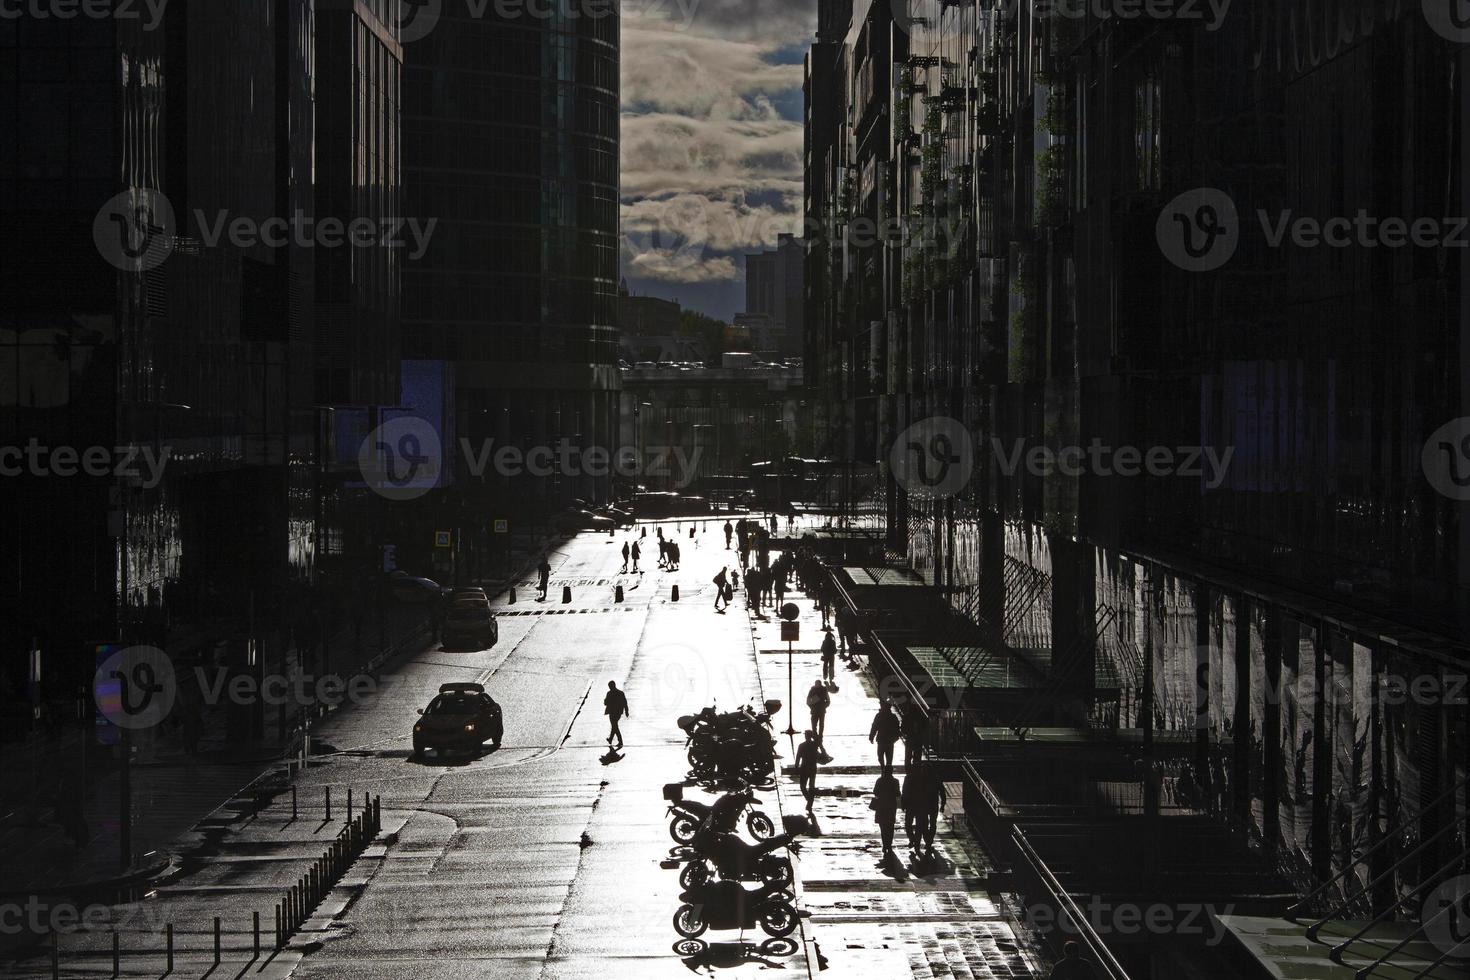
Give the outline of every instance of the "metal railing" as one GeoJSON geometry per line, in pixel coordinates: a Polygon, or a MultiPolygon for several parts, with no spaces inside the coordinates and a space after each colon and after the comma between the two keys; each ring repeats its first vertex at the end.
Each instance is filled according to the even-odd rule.
{"type": "Polygon", "coordinates": [[[1013,829],[1011,840],[1017,851],[1054,902],[1059,913],[1057,922],[1061,924],[1064,917],[1072,923],[1078,941],[1087,949],[1097,970],[1108,980],[1129,980],[1129,976],[1090,923],[1086,915],[1032,847],[1022,830],[1018,827],[1013,829]]]}

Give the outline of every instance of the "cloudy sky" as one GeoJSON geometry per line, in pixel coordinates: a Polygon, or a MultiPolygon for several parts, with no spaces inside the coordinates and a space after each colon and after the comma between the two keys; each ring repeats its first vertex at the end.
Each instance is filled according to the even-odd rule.
{"type": "Polygon", "coordinates": [[[800,232],[802,196],[802,59],[815,29],[816,0],[624,0],[622,47],[622,270],[633,292],[679,300],[685,306],[726,320],[744,308],[742,252],[774,244],[779,232],[800,232]]]}

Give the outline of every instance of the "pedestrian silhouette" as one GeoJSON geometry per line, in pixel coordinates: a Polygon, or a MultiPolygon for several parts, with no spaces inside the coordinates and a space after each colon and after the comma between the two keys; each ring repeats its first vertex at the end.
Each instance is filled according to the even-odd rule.
{"type": "Polygon", "coordinates": [[[823,676],[823,680],[830,681],[835,679],[835,662],[837,654],[837,644],[833,634],[828,631],[824,636],[821,646],[821,657],[823,676]]]}
{"type": "Polygon", "coordinates": [[[820,746],[815,732],[808,729],[805,733],[803,742],[797,748],[795,759],[795,766],[798,776],[799,786],[807,804],[807,812],[811,812],[814,804],[815,790],[815,780],[820,760],[820,746]]]}
{"type": "Polygon", "coordinates": [[[730,550],[734,530],[732,525],[728,520],[723,527],[726,544],[725,546],[726,550],[730,550]]]}
{"type": "Polygon", "coordinates": [[[817,734],[819,740],[824,739],[825,723],[825,716],[830,703],[830,696],[824,684],[820,681],[814,681],[812,686],[807,695],[806,702],[811,712],[812,728],[817,734]]]}
{"type": "Polygon", "coordinates": [[[720,571],[712,580],[716,587],[716,591],[714,604],[716,611],[723,611],[722,606],[722,602],[726,602],[726,590],[728,586],[728,567],[722,567],[720,571]]]}
{"type": "Polygon", "coordinates": [[[621,572],[627,573],[628,569],[630,557],[630,546],[626,541],[622,547],[621,552],[623,560],[622,565],[621,572]]]}
{"type": "Polygon", "coordinates": [[[880,832],[885,863],[893,858],[893,841],[901,792],[898,780],[890,772],[884,771],[875,782],[871,804],[880,832]]]}
{"type": "Polygon", "coordinates": [[[1064,954],[1063,959],[1057,963],[1050,975],[1050,980],[1097,980],[1099,974],[1090,962],[1081,958],[1080,948],[1076,942],[1070,941],[1065,943],[1063,948],[1064,954]]]}
{"type": "MultiPolygon", "coordinates": [[[[636,541],[632,543],[631,551],[632,571],[635,572],[639,571],[638,566],[641,555],[641,548],[639,542],[636,541]]],[[[646,535],[646,528],[644,534],[646,535]]]]}
{"type": "Polygon", "coordinates": [[[913,765],[923,757],[927,747],[928,722],[924,712],[917,704],[909,703],[904,706],[902,724],[902,732],[905,748],[905,767],[913,765]]]}
{"type": "Polygon", "coordinates": [[[879,763],[885,773],[891,773],[894,755],[894,748],[900,737],[901,723],[890,707],[889,701],[885,697],[882,701],[870,729],[870,743],[876,743],[879,763]]]}
{"type": "Polygon", "coordinates": [[[538,566],[539,584],[539,598],[544,600],[547,596],[549,585],[549,580],[551,569],[549,562],[544,556],[538,566]]]}
{"type": "Polygon", "coordinates": [[[611,746],[615,738],[617,743],[616,748],[621,749],[624,743],[620,728],[620,720],[625,716],[630,715],[628,703],[624,692],[618,689],[614,681],[608,681],[609,690],[604,700],[605,712],[610,722],[610,731],[606,741],[611,746]]]}

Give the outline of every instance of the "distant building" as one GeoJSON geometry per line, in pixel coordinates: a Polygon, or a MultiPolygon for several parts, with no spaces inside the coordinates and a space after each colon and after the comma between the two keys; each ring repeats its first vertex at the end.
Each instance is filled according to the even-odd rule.
{"type": "Polygon", "coordinates": [[[801,354],[804,346],[805,326],[805,242],[790,234],[780,234],[776,249],[745,254],[746,280],[746,300],[744,312],[736,317],[736,323],[749,323],[754,331],[763,331],[759,345],[763,349],[789,354],[801,354]]]}
{"type": "Polygon", "coordinates": [[[682,309],[678,302],[650,296],[634,296],[623,293],[619,300],[620,327],[625,338],[651,336],[670,336],[679,332],[682,309]]]}

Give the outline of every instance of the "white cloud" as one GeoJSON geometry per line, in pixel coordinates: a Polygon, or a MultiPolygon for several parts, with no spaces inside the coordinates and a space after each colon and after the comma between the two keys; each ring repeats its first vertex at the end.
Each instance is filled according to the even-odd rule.
{"type": "Polygon", "coordinates": [[[625,271],[631,276],[670,282],[738,281],[742,274],[733,254],[775,244],[777,233],[800,231],[803,136],[800,121],[783,119],[772,101],[801,88],[802,67],[772,62],[773,53],[805,35],[794,27],[811,18],[804,4],[728,3],[703,0],[688,32],[645,18],[623,23],[623,70],[622,177],[625,271]]]}

